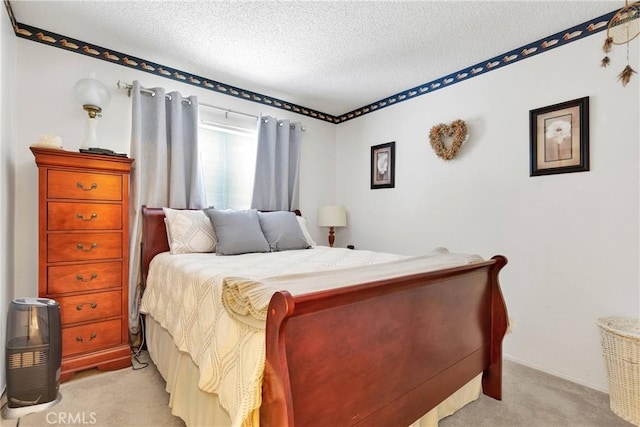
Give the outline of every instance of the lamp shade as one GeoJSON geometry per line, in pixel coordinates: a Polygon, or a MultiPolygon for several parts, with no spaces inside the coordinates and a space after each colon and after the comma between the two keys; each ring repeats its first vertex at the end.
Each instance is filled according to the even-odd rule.
{"type": "Polygon", "coordinates": [[[110,101],[110,93],[108,88],[102,83],[94,78],[85,78],[78,81],[74,86],[73,90],[77,101],[83,105],[88,105],[100,108],[100,109],[106,107],[110,101]]]}
{"type": "Polygon", "coordinates": [[[343,227],[347,225],[347,221],[346,210],[344,206],[328,205],[330,206],[323,206],[318,209],[318,225],[322,227],[343,227]]]}
{"type": "Polygon", "coordinates": [[[94,147],[99,147],[99,143],[97,135],[97,117],[101,116],[102,109],[106,107],[110,101],[110,93],[108,88],[102,83],[94,78],[93,72],[91,77],[79,80],[73,87],[74,94],[77,100],[88,114],[87,129],[87,133],[85,138],[81,145],[81,149],[86,149],[94,147]]]}

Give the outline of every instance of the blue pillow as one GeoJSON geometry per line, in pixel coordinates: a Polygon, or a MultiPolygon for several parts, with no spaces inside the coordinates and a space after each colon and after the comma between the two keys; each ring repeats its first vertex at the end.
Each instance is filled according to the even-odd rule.
{"type": "Polygon", "coordinates": [[[296,213],[285,211],[277,211],[275,212],[258,212],[258,216],[261,228],[272,252],[299,249],[306,249],[311,247],[305,237],[296,218],[296,213]]]}
{"type": "Polygon", "coordinates": [[[257,252],[270,252],[270,247],[261,229],[257,210],[226,210],[208,209],[204,211],[210,219],[214,229],[217,240],[216,255],[232,255],[257,252]]]}

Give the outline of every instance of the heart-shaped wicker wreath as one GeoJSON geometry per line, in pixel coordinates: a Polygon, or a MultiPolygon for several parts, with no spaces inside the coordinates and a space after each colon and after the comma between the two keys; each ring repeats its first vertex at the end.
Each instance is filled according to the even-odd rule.
{"type": "Polygon", "coordinates": [[[464,121],[460,120],[456,120],[450,124],[452,125],[439,124],[431,128],[429,135],[430,142],[436,154],[443,159],[448,160],[455,158],[463,143],[467,137],[467,127],[464,121]],[[442,140],[445,137],[453,137],[453,143],[448,149],[444,144],[442,140]]]}

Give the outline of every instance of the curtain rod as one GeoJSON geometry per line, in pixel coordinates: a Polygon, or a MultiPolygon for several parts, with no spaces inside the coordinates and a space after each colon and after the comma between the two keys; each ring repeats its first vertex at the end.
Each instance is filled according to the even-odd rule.
{"type": "MultiPolygon", "coordinates": [[[[204,107],[214,109],[225,112],[225,116],[228,113],[240,115],[251,118],[258,119],[258,116],[251,114],[233,110],[226,108],[216,106],[200,102],[198,105],[204,107]]],[[[123,90],[127,90],[129,95],[131,95],[131,91],[133,87],[132,84],[125,83],[119,80],[116,84],[117,88],[123,90]]],[[[155,91],[141,87],[141,92],[149,94],[155,97],[155,91]]],[[[190,103],[186,98],[183,102],[190,103]]],[[[170,99],[170,95],[166,95],[170,99]]]]}
{"type": "MultiPolygon", "coordinates": [[[[238,111],[222,107],[215,106],[210,104],[202,103],[198,103],[199,106],[214,109],[225,112],[225,118],[228,113],[235,114],[256,119],[258,119],[258,116],[251,114],[238,111]]],[[[119,89],[128,91],[128,95],[131,96],[131,91],[133,87],[131,84],[118,80],[115,86],[119,89]]],[[[149,94],[155,97],[155,91],[145,88],[141,87],[141,92],[149,94]]],[[[301,129],[304,133],[306,131],[306,127],[301,124],[301,129]]],[[[190,102],[187,98],[182,101],[190,104],[190,102]]],[[[171,95],[167,94],[165,96],[171,99],[171,95]]]]}

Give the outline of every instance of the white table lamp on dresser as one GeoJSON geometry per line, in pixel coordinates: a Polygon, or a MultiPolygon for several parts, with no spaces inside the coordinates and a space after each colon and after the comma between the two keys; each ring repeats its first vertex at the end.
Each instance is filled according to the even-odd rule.
{"type": "Polygon", "coordinates": [[[323,206],[318,209],[318,225],[321,227],[329,227],[329,234],[328,239],[330,247],[333,247],[335,239],[335,227],[345,227],[347,224],[346,210],[344,206],[328,205],[330,206],[323,206]]]}
{"type": "Polygon", "coordinates": [[[84,149],[100,147],[97,134],[97,118],[102,116],[102,110],[110,103],[110,91],[106,86],[95,78],[95,74],[93,72],[91,77],[82,79],[75,84],[73,88],[77,101],[81,103],[83,108],[88,114],[87,134],[81,146],[84,149]]]}

